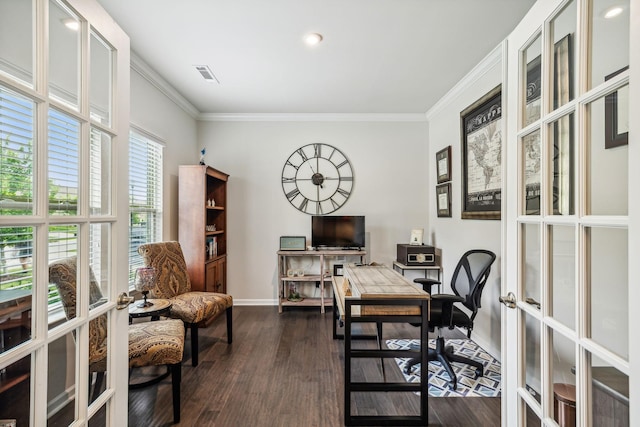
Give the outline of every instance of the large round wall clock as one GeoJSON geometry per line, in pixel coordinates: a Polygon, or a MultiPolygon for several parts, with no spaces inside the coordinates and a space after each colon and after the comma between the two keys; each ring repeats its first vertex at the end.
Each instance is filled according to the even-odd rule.
{"type": "Polygon", "coordinates": [[[282,172],[282,185],[285,196],[292,205],[302,212],[314,215],[330,214],[340,208],[348,199],[352,191],[354,183],[354,176],[351,164],[345,155],[339,150],[331,145],[319,143],[302,146],[291,154],[285,163],[282,172]]]}

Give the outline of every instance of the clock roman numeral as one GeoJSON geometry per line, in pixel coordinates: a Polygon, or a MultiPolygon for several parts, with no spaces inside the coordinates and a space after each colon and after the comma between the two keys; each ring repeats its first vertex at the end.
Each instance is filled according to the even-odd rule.
{"type": "Polygon", "coordinates": [[[295,176],[293,177],[284,177],[283,175],[282,179],[282,183],[288,183],[295,182],[295,176]]]}
{"type": "Polygon", "coordinates": [[[329,160],[331,160],[333,156],[337,150],[335,148],[331,147],[332,148],[331,155],[330,153],[329,157],[326,158],[329,160]]]}
{"type": "Polygon", "coordinates": [[[343,176],[339,177],[339,180],[342,181],[353,181],[353,177],[352,176],[348,176],[342,177],[343,176]]]}
{"type": "Polygon", "coordinates": [[[334,210],[338,209],[340,206],[340,204],[336,202],[332,197],[330,200],[333,206],[334,210]]]}
{"type": "Polygon", "coordinates": [[[316,214],[321,214],[323,213],[321,203],[319,201],[315,202],[316,204],[316,214]]]}
{"type": "Polygon", "coordinates": [[[345,197],[346,198],[348,198],[350,194],[349,192],[341,188],[338,188],[337,191],[339,193],[345,197]]]}
{"type": "Polygon", "coordinates": [[[296,165],[294,164],[289,160],[287,160],[286,164],[287,164],[296,169],[297,170],[299,169],[300,165],[296,165]]]}
{"type": "Polygon", "coordinates": [[[336,166],[338,169],[345,165],[349,163],[348,160],[344,160],[344,161],[336,166]]]}
{"type": "Polygon", "coordinates": [[[314,157],[321,157],[321,151],[322,145],[320,144],[314,144],[314,157]]]}
{"type": "Polygon", "coordinates": [[[299,194],[300,194],[300,191],[297,188],[293,190],[286,194],[286,196],[290,202],[291,201],[299,194]]]}
{"type": "Polygon", "coordinates": [[[306,154],[304,152],[302,148],[301,148],[296,151],[301,157],[303,161],[301,162],[303,163],[308,160],[308,158],[306,154]]]}
{"type": "Polygon", "coordinates": [[[299,210],[302,211],[306,211],[309,200],[310,199],[304,198],[301,204],[299,206],[299,210]]]}

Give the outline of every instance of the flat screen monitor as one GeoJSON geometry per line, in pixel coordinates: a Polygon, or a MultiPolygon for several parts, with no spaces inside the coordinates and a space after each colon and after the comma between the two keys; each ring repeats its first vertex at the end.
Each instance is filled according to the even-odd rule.
{"type": "Polygon", "coordinates": [[[357,249],[365,247],[365,216],[312,216],[312,246],[316,248],[337,248],[346,249],[350,248],[357,249]]]}

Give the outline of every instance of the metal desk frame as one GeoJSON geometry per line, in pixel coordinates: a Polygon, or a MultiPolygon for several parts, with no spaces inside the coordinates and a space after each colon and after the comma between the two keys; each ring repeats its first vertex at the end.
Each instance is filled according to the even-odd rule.
{"type": "MultiPolygon", "coordinates": [[[[419,324],[422,342],[428,343],[428,318],[429,300],[400,298],[353,299],[345,298],[344,315],[345,368],[344,395],[344,421],[346,426],[423,426],[428,425],[428,346],[424,345],[418,350],[362,349],[352,349],[352,341],[357,338],[352,334],[352,323],[412,323],[419,324]],[[421,360],[420,369],[421,382],[419,384],[403,382],[353,382],[351,372],[352,359],[361,358],[414,358],[418,356],[421,360]],[[351,395],[355,392],[420,392],[420,415],[389,415],[359,416],[351,414],[351,395]],[[419,306],[421,315],[366,315],[352,316],[353,307],[362,305],[403,306],[419,306]]],[[[339,319],[334,320],[334,338],[336,325],[339,319]]]]}

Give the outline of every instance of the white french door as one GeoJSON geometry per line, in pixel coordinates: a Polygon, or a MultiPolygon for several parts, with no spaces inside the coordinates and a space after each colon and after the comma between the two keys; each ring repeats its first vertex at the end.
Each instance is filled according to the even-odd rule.
{"type": "Polygon", "coordinates": [[[129,39],[95,0],[0,0],[0,335],[0,418],[19,426],[70,425],[82,426],[127,425],[128,385],[128,339],[128,311],[117,309],[118,294],[128,291],[128,199],[129,39]],[[49,281],[49,263],[62,260],[77,260],[77,286],[72,294],[61,293],[49,281]],[[106,356],[94,351],[94,326],[106,317],[106,356]],[[97,394],[89,395],[97,377],[96,372],[104,373],[104,381],[97,394]],[[93,277],[98,288],[89,288],[93,277]]]}
{"type": "Polygon", "coordinates": [[[507,40],[505,51],[507,59],[505,97],[507,115],[505,152],[506,166],[503,253],[503,295],[513,294],[515,307],[502,309],[504,385],[502,418],[504,426],[537,426],[576,425],[582,426],[639,425],[640,411],[629,400],[640,388],[638,369],[640,342],[631,324],[640,292],[634,282],[636,262],[640,257],[640,213],[637,183],[640,177],[638,137],[640,122],[628,119],[637,116],[640,93],[633,85],[640,67],[640,14],[640,0],[539,0],[507,40]]]}

